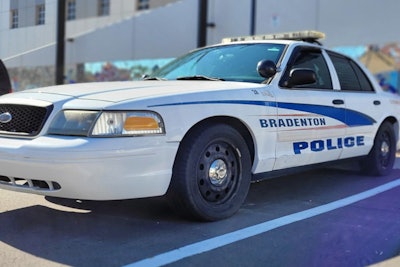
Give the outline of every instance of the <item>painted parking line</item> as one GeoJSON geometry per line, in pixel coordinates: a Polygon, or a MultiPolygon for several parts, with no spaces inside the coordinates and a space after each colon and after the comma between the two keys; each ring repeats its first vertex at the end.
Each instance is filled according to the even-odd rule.
{"type": "Polygon", "coordinates": [[[394,188],[400,186],[400,178],[393,181],[374,188],[352,196],[348,197],[323,205],[303,211],[285,216],[269,221],[245,228],[232,232],[212,238],[181,247],[161,254],[126,265],[126,267],[139,267],[160,266],[178,261],[182,259],[225,246],[244,239],[258,235],[283,226],[329,212],[354,203],[363,200],[394,188]]]}

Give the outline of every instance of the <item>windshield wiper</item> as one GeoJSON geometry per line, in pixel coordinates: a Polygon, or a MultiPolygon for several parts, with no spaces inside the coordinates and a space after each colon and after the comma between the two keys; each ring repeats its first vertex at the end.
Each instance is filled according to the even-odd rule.
{"type": "Polygon", "coordinates": [[[224,81],[224,79],[212,77],[210,77],[202,75],[195,75],[193,76],[189,76],[177,77],[176,80],[199,80],[216,81],[224,81]]]}
{"type": "Polygon", "coordinates": [[[146,75],[145,74],[142,78],[142,80],[147,80],[145,81],[150,80],[164,81],[168,79],[156,77],[153,77],[146,75]]]}

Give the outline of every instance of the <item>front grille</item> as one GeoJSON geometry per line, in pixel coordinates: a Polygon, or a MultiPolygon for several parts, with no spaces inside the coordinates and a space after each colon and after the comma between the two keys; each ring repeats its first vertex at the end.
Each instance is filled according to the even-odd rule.
{"type": "Polygon", "coordinates": [[[53,106],[42,107],[25,105],[11,104],[0,104],[0,134],[25,135],[30,136],[34,136],[38,134],[42,128],[53,108],[53,106]],[[8,118],[11,118],[11,120],[3,120],[4,114],[7,114],[8,118]]]}

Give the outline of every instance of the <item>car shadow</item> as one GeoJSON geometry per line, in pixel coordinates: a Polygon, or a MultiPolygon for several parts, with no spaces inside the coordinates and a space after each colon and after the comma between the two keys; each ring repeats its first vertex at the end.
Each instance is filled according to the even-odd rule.
{"type": "Polygon", "coordinates": [[[45,199],[49,202],[58,205],[78,210],[82,210],[82,212],[89,211],[92,213],[107,214],[107,216],[131,216],[135,218],[168,221],[174,221],[179,220],[168,205],[164,197],[160,197],[137,199],[125,200],[103,201],[80,200],[51,197],[46,196],[45,199]]]}
{"type": "MultiPolygon", "coordinates": [[[[196,223],[182,220],[175,216],[166,204],[158,199],[118,201],[79,201],[51,198],[46,198],[54,204],[61,205],[60,209],[41,205],[37,205],[0,213],[0,241],[17,249],[46,260],[71,266],[120,266],[141,258],[140,251],[148,251],[150,244],[148,240],[161,233],[168,233],[172,229],[176,227],[183,229],[191,227],[196,223]],[[136,251],[134,257],[130,256],[130,250],[136,251]]],[[[170,238],[174,240],[175,231],[171,231],[170,238]]]]}

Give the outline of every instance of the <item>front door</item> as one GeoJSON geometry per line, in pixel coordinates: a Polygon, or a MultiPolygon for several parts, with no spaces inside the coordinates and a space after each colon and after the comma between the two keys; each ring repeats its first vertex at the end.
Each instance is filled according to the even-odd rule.
{"type": "Polygon", "coordinates": [[[343,139],[345,132],[345,112],[344,99],[342,95],[339,91],[333,89],[331,76],[322,50],[312,47],[299,47],[293,54],[287,68],[280,81],[280,88],[276,94],[277,105],[278,109],[277,114],[277,120],[268,122],[278,129],[276,151],[276,162],[274,168],[275,170],[335,160],[339,158],[343,147],[343,139]],[[287,82],[292,71],[296,69],[305,69],[312,69],[316,75],[316,82],[313,84],[291,87],[287,82]]]}

